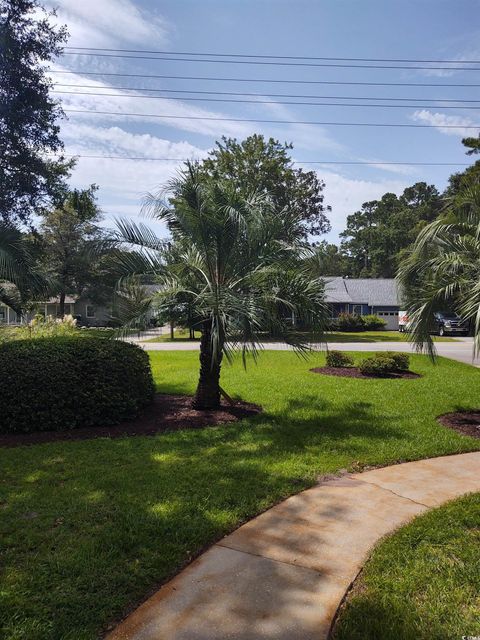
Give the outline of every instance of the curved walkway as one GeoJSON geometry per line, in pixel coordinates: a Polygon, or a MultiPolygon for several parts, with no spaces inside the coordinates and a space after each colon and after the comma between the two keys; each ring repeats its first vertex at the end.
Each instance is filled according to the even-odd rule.
{"type": "Polygon", "coordinates": [[[244,525],[209,549],[141,606],[108,636],[108,640],[319,640],[327,638],[334,615],[346,591],[364,563],[373,545],[382,537],[428,509],[469,492],[480,491],[480,451],[407,463],[331,479],[288,499],[244,525]]]}

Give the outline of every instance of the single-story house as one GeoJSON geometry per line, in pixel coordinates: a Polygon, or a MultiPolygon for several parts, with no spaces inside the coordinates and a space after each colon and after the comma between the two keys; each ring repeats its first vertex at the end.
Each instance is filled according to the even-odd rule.
{"type": "MultiPolygon", "coordinates": [[[[374,314],[386,321],[386,328],[392,330],[398,330],[398,321],[401,305],[399,292],[395,279],[359,279],[343,277],[325,277],[325,284],[326,300],[330,307],[333,317],[337,317],[341,313],[350,313],[360,315],[374,314]]],[[[65,302],[65,312],[77,318],[79,325],[88,326],[106,326],[111,319],[111,312],[107,307],[95,305],[90,299],[67,296],[65,302]]],[[[56,297],[43,302],[35,303],[34,308],[21,318],[11,309],[0,304],[0,323],[15,325],[21,322],[28,322],[39,313],[45,316],[59,317],[59,301],[56,297]]],[[[149,295],[158,290],[158,285],[150,285],[145,287],[149,295]]]]}
{"type": "Polygon", "coordinates": [[[360,315],[373,314],[386,321],[386,329],[393,330],[398,330],[399,312],[401,308],[401,299],[396,279],[360,279],[344,277],[325,277],[325,283],[326,299],[332,311],[332,317],[336,317],[341,313],[348,313],[360,315]]]}
{"type": "MultiPolygon", "coordinates": [[[[82,326],[106,326],[111,319],[111,312],[107,307],[94,304],[89,298],[76,297],[67,295],[65,299],[65,314],[74,316],[77,320],[78,324],[82,326]]],[[[29,323],[38,313],[46,317],[50,316],[54,318],[59,317],[59,312],[60,302],[58,298],[50,298],[49,300],[32,303],[32,308],[21,317],[20,317],[10,308],[0,303],[0,324],[16,325],[22,323],[29,323]]]]}

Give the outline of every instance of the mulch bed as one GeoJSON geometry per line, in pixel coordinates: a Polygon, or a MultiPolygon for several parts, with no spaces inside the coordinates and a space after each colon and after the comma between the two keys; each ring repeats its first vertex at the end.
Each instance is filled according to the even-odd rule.
{"type": "Polygon", "coordinates": [[[480,410],[475,411],[462,411],[445,414],[438,417],[438,421],[443,425],[453,429],[462,434],[480,439],[480,410]]]}
{"type": "Polygon", "coordinates": [[[313,368],[309,371],[316,373],[341,377],[358,378],[369,379],[373,378],[388,379],[412,379],[422,377],[418,374],[410,371],[404,371],[393,373],[386,375],[371,375],[363,374],[358,367],[326,367],[313,368]]]}
{"type": "Polygon", "coordinates": [[[138,435],[153,435],[161,432],[200,428],[238,421],[258,414],[263,410],[259,405],[243,402],[237,402],[233,405],[223,404],[219,410],[204,411],[192,409],[192,396],[157,394],[152,404],[137,418],[111,426],[96,426],[59,431],[47,431],[34,433],[0,434],[0,446],[7,447],[56,441],[80,440],[104,437],[115,438],[138,435]]]}

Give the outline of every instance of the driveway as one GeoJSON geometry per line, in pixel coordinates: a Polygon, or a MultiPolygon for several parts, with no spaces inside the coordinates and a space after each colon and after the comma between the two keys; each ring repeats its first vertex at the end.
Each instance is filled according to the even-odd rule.
{"type": "MultiPolygon", "coordinates": [[[[439,342],[435,343],[438,355],[446,357],[468,364],[480,367],[480,359],[478,358],[473,361],[473,338],[456,338],[454,342],[439,342]]],[[[415,352],[415,349],[409,342],[379,342],[375,343],[328,343],[329,350],[357,351],[363,352],[386,351],[415,352]]],[[[199,341],[156,342],[143,342],[139,339],[134,341],[145,349],[151,351],[185,351],[198,350],[199,346],[199,341]]],[[[290,346],[284,343],[267,343],[261,347],[271,350],[292,350],[290,346]]],[[[325,349],[325,345],[314,345],[316,349],[321,350],[325,349]]]]}

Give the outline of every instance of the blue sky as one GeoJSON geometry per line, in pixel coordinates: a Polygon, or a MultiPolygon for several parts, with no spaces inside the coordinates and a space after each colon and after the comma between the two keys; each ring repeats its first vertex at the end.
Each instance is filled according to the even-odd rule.
{"type": "MultiPolygon", "coordinates": [[[[336,241],[348,214],[358,209],[364,201],[377,198],[387,191],[399,193],[407,186],[422,179],[442,189],[454,167],[382,166],[387,161],[459,163],[468,162],[459,140],[478,131],[463,129],[444,129],[442,124],[475,125],[480,121],[478,111],[461,108],[445,109],[447,99],[480,100],[479,88],[289,84],[284,80],[309,81],[480,84],[480,71],[402,70],[232,64],[163,60],[139,60],[71,54],[59,58],[55,65],[56,90],[76,93],[59,93],[66,109],[119,112],[114,116],[69,113],[69,120],[61,126],[68,153],[83,155],[105,155],[165,158],[203,157],[222,134],[242,138],[256,131],[294,144],[293,158],[306,168],[315,169],[326,184],[325,201],[332,206],[330,241],[336,241]],[[278,102],[303,98],[272,98],[265,94],[283,94],[369,98],[417,98],[417,107],[393,108],[288,105],[278,102]],[[187,101],[178,93],[168,99],[143,98],[137,95],[152,95],[146,89],[256,93],[270,104],[187,101]],[[341,127],[297,124],[272,124],[188,119],[192,116],[208,117],[333,122],[419,123],[436,125],[430,129],[341,127]],[[187,80],[89,75],[85,72],[212,77],[216,80],[187,80]],[[308,164],[313,161],[375,161],[375,166],[308,164]],[[153,118],[155,114],[186,116],[175,120],[153,118]],[[245,78],[247,82],[221,81],[217,78],[245,78]],[[257,82],[263,79],[282,81],[275,83],[257,82]],[[79,91],[104,95],[79,95],[79,91]],[[141,118],[123,114],[142,113],[141,118]]],[[[68,45],[79,47],[269,55],[455,60],[480,60],[478,16],[480,4],[477,0],[181,0],[56,0],[47,4],[58,8],[58,21],[67,24],[71,35],[68,45]]],[[[173,162],[80,158],[71,180],[76,187],[97,183],[106,225],[113,226],[113,217],[138,217],[142,195],[163,185],[179,165],[173,162]]],[[[332,99],[326,102],[356,102],[332,99]]]]}

